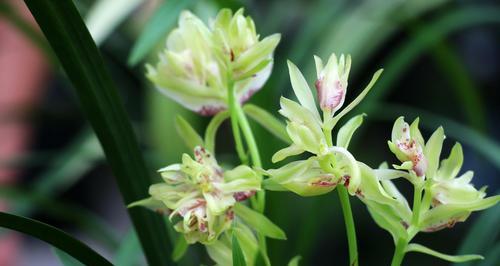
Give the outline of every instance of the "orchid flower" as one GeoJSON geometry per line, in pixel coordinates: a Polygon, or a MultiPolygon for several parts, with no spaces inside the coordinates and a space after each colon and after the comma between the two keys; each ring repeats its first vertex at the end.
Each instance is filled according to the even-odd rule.
{"type": "Polygon", "coordinates": [[[318,72],[316,84],[319,101],[323,116],[319,112],[312,92],[307,82],[301,72],[292,62],[288,62],[290,78],[293,90],[299,102],[282,97],[280,101],[281,107],[279,111],[287,120],[286,130],[292,142],[290,146],[280,150],[273,155],[272,161],[277,162],[294,155],[298,155],[306,151],[313,154],[308,160],[291,162],[278,169],[272,169],[265,172],[272,177],[264,182],[271,189],[280,189],[284,188],[303,196],[310,196],[323,194],[331,191],[339,184],[346,186],[351,195],[355,195],[359,188],[360,181],[360,173],[357,162],[347,148],[349,142],[356,129],[361,125],[363,115],[355,116],[338,131],[337,146],[333,145],[331,139],[331,130],[336,122],[350,110],[358,104],[374,84],[381,72],[377,72],[370,83],[361,94],[340,113],[332,118],[333,113],[342,107],[347,86],[347,80],[351,63],[350,56],[341,55],[339,62],[333,53],[324,69],[321,59],[315,57],[318,72]]]}
{"type": "Polygon", "coordinates": [[[181,220],[174,225],[176,231],[183,233],[188,243],[200,242],[206,244],[215,241],[221,233],[229,228],[234,218],[233,207],[237,201],[242,201],[252,196],[256,191],[260,190],[260,179],[252,169],[246,166],[239,166],[231,170],[224,171],[210,153],[198,145],[194,150],[194,159],[185,153],[182,157],[182,164],[176,164],[168,166],[159,170],[165,183],[153,184],[149,191],[151,198],[134,203],[130,206],[145,206],[162,211],[166,209],[171,211],[169,217],[174,222],[178,216],[181,220]]]}
{"type": "Polygon", "coordinates": [[[443,127],[438,128],[431,136],[426,143],[418,128],[418,118],[409,126],[402,116],[395,121],[389,148],[403,164],[401,165],[393,165],[396,170],[388,169],[386,164],[371,172],[362,171],[362,181],[368,180],[369,176],[377,182],[382,189],[378,191],[379,198],[382,194],[390,195],[390,199],[384,201],[367,198],[362,198],[375,221],[381,227],[390,232],[400,253],[395,253],[394,262],[402,259],[404,252],[413,251],[426,253],[446,260],[457,261],[463,261],[482,258],[478,255],[451,256],[434,251],[419,244],[409,243],[418,232],[432,232],[451,227],[457,223],[465,221],[473,211],[479,211],[493,206],[500,201],[500,196],[494,196],[486,198],[485,187],[478,190],[470,183],[474,172],[468,171],[458,177],[463,161],[463,152],[460,144],[456,143],[447,159],[440,161],[442,145],[445,138],[443,127]],[[399,177],[407,178],[413,185],[415,190],[413,207],[410,209],[408,202],[391,180],[399,177]]]}
{"type": "Polygon", "coordinates": [[[245,102],[257,91],[262,87],[270,75],[273,63],[273,53],[280,39],[280,34],[275,34],[259,40],[253,20],[249,17],[243,17],[243,8],[234,14],[228,9],[222,9],[209,27],[197,17],[188,11],[183,11],[179,17],[178,26],[168,36],[165,50],[159,54],[159,61],[155,67],[147,64],[147,77],[162,93],[189,109],[204,115],[212,115],[228,108],[228,87],[230,83],[234,85],[236,97],[241,103],[245,102]]]}

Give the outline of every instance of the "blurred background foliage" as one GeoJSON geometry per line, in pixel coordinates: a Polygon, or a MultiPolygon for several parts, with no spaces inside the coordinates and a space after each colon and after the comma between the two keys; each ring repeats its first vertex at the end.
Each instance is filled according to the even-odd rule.
{"type": "MultiPolygon", "coordinates": [[[[385,68],[384,74],[367,98],[350,114],[367,113],[366,121],[353,139],[352,152],[357,159],[375,167],[383,161],[395,162],[386,145],[394,119],[404,114],[409,121],[419,115],[426,135],[442,124],[448,138],[444,148],[448,151],[456,140],[464,145],[465,159],[464,169],[475,170],[475,186],[489,185],[488,192],[492,194],[499,190],[500,159],[499,92],[500,72],[500,3],[496,1],[422,0],[277,0],[273,1],[255,0],[134,0],[130,1],[78,0],[77,5],[103,55],[107,65],[118,87],[141,143],[151,173],[162,166],[179,161],[181,152],[188,152],[174,129],[175,115],[183,115],[201,134],[209,120],[184,109],[155,90],[144,78],[144,62],[155,62],[169,32],[176,24],[179,11],[189,9],[206,21],[222,7],[229,7],[235,10],[242,6],[254,20],[261,37],[277,32],[282,33],[282,40],[276,51],[273,73],[266,86],[249,101],[277,115],[280,94],[289,97],[292,92],[286,67],[286,58],[296,63],[311,83],[315,79],[313,54],[326,58],[331,52],[352,54],[353,64],[346,101],[357,95],[376,69],[385,68]]],[[[50,80],[46,85],[46,92],[32,116],[35,132],[30,150],[22,156],[1,163],[22,169],[21,179],[13,186],[0,186],[0,198],[9,201],[13,213],[31,216],[69,230],[119,265],[136,265],[144,262],[138,244],[99,145],[83,116],[68,82],[41,36],[26,26],[6,4],[0,2],[0,18],[8,20],[43,50],[54,69],[50,80]]],[[[269,240],[269,254],[274,265],[284,265],[297,254],[302,256],[301,265],[348,265],[347,245],[339,203],[333,194],[310,198],[302,198],[290,193],[268,193],[267,215],[287,232],[288,241],[269,240]]],[[[418,236],[418,242],[446,253],[478,253],[486,256],[485,261],[471,262],[467,265],[500,265],[500,207],[496,206],[450,229],[418,236]]],[[[375,225],[364,206],[357,199],[352,198],[358,237],[361,265],[388,265],[394,251],[391,236],[375,225]]],[[[57,259],[43,243],[32,240],[24,240],[21,265],[54,265],[57,259]]],[[[253,125],[265,167],[274,167],[270,161],[272,154],[286,145],[257,124],[253,125]]],[[[218,132],[217,145],[219,160],[226,165],[237,163],[230,127],[226,121],[218,132]]],[[[202,248],[194,245],[179,264],[190,265],[210,262],[202,248]]],[[[447,265],[447,263],[418,253],[409,253],[405,259],[405,265],[447,265]]],[[[399,181],[402,190],[408,192],[410,187],[399,181]]]]}

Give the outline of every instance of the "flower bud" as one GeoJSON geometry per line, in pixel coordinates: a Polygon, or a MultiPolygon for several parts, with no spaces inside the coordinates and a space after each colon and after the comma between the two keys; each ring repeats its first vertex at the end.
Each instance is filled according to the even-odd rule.
{"type": "Polygon", "coordinates": [[[271,177],[264,182],[268,190],[275,190],[283,188],[302,196],[312,196],[321,195],[330,192],[339,184],[345,186],[351,195],[355,195],[358,191],[361,181],[360,171],[358,164],[354,158],[345,148],[337,147],[332,147],[326,151],[329,152],[322,156],[313,156],[306,160],[302,160],[289,163],[278,169],[270,169],[265,172],[271,177]]]}
{"type": "Polygon", "coordinates": [[[323,111],[331,113],[332,115],[341,108],[345,100],[348,83],[347,79],[350,71],[351,63],[351,59],[350,55],[345,56],[341,54],[339,61],[334,53],[330,57],[325,67],[322,61],[319,57],[315,56],[316,69],[317,73],[317,80],[315,84],[320,106],[323,111]]]}
{"type": "Polygon", "coordinates": [[[424,146],[424,142],[418,127],[418,119],[415,120],[410,127],[405,121],[403,117],[399,117],[395,122],[393,127],[391,140],[388,143],[390,149],[403,164],[402,164],[400,168],[405,169],[411,169],[415,172],[417,176],[424,176],[428,166],[428,162],[423,150],[424,146]]]}
{"type": "Polygon", "coordinates": [[[307,160],[296,161],[288,164],[278,169],[271,169],[266,172],[271,177],[264,182],[271,183],[275,183],[280,185],[286,189],[302,196],[312,196],[325,194],[333,190],[342,180],[342,176],[336,176],[323,170],[320,166],[317,157],[312,157],[307,160]]]}

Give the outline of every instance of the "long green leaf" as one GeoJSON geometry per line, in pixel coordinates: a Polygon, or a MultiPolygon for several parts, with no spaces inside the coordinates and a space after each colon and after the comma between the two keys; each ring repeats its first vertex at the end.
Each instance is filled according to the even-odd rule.
{"type": "Polygon", "coordinates": [[[184,142],[189,149],[192,150],[197,146],[204,146],[204,142],[203,140],[193,127],[181,116],[177,116],[175,121],[175,125],[177,132],[184,142]]]}
{"type": "MultiPolygon", "coordinates": [[[[102,59],[85,25],[72,1],[48,1],[26,0],[27,5],[52,47],[77,92],[83,110],[94,129],[102,145],[106,156],[126,204],[142,199],[147,197],[147,191],[151,181],[129,121],[114,84],[105,67],[102,59]]],[[[142,208],[136,208],[128,210],[137,232],[149,265],[167,265],[170,261],[169,251],[171,246],[168,240],[164,223],[158,215],[142,208]]]]}
{"type": "Polygon", "coordinates": [[[180,12],[194,2],[194,0],[170,0],[163,3],[154,14],[143,30],[142,33],[133,47],[129,59],[129,65],[135,65],[141,61],[161,39],[165,37],[168,32],[174,24],[180,12]]]}
{"type": "Polygon", "coordinates": [[[473,254],[469,255],[449,255],[438,252],[419,244],[417,244],[413,243],[408,245],[406,252],[418,252],[426,254],[437,257],[441,259],[446,260],[452,262],[463,262],[473,260],[481,260],[485,258],[482,256],[473,254]]]}
{"type": "MultiPolygon", "coordinates": [[[[29,206],[33,209],[41,210],[43,213],[55,218],[72,223],[84,232],[112,250],[118,246],[118,234],[113,228],[109,226],[99,217],[98,217],[89,211],[78,206],[59,201],[53,200],[46,195],[37,193],[37,192],[12,187],[0,186],[0,199],[4,199],[11,203],[23,204],[21,206],[29,206]]],[[[24,215],[22,211],[14,208],[13,214],[24,215]]]]}
{"type": "Polygon", "coordinates": [[[244,256],[242,251],[237,237],[235,233],[233,233],[232,236],[232,254],[233,266],[246,266],[246,264],[244,256]]]}
{"type": "Polygon", "coordinates": [[[4,212],[0,212],[0,227],[11,229],[19,232],[24,233],[48,243],[61,250],[86,265],[112,265],[110,262],[83,243],[57,228],[51,226],[41,222],[24,217],[10,214],[4,212]]]}
{"type": "Polygon", "coordinates": [[[245,223],[258,232],[268,237],[282,240],[286,240],[286,236],[283,230],[281,229],[267,218],[267,217],[260,213],[255,211],[244,205],[238,202],[234,207],[234,211],[237,216],[242,219],[245,223]]]}

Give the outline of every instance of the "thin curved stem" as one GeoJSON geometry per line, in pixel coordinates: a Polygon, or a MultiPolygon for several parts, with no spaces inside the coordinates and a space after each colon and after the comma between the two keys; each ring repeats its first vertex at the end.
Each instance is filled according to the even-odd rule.
{"type": "Polygon", "coordinates": [[[349,196],[346,188],[342,186],[338,186],[337,189],[341,205],[345,223],[349,252],[349,260],[351,266],[357,266],[359,262],[358,261],[357,241],[354,221],[352,213],[351,206],[349,200],[349,196]]]}
{"type": "MultiPolygon", "coordinates": [[[[256,143],[255,138],[250,127],[248,120],[242,109],[241,105],[236,104],[235,108],[237,114],[238,122],[241,127],[242,132],[248,147],[252,163],[254,167],[262,168],[262,165],[260,155],[257,144],[256,143]]],[[[265,208],[265,192],[260,190],[257,194],[258,205],[253,207],[259,211],[259,212],[263,213],[265,208]]]]}
{"type": "Polygon", "coordinates": [[[236,108],[237,104],[236,103],[234,92],[234,81],[230,80],[228,83],[228,93],[229,109],[231,122],[231,126],[234,138],[237,153],[240,160],[243,164],[248,164],[248,158],[246,153],[244,149],[243,142],[241,136],[240,130],[238,126],[238,120],[236,108]]]}
{"type": "Polygon", "coordinates": [[[413,214],[410,226],[407,230],[408,235],[407,238],[400,238],[396,244],[396,246],[392,261],[391,266],[397,266],[401,265],[405,255],[408,244],[419,231],[420,215],[422,209],[427,209],[430,202],[429,193],[425,193],[422,201],[422,193],[425,192],[424,189],[429,183],[420,183],[414,185],[414,193],[413,204],[412,208],[413,214]]]}

